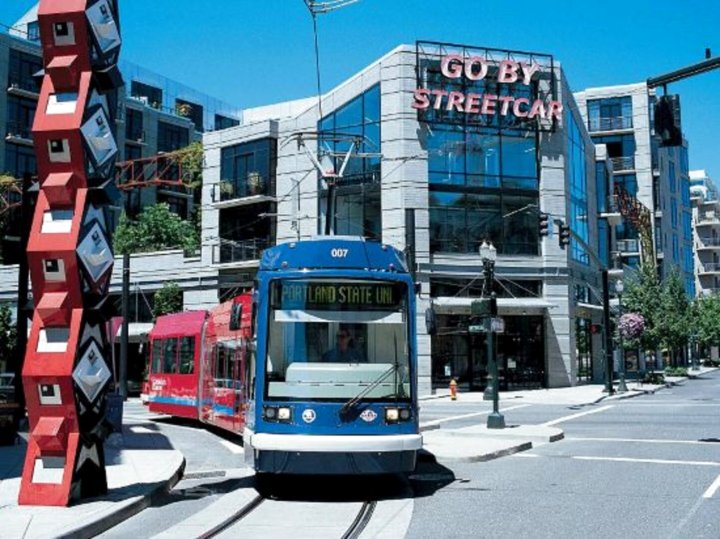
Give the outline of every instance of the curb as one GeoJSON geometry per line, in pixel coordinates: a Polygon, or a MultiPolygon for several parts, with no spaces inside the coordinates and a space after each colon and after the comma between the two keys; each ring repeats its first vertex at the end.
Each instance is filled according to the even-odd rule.
{"type": "Polygon", "coordinates": [[[500,458],[524,451],[530,450],[533,446],[532,442],[528,441],[508,448],[502,449],[489,453],[479,455],[464,457],[444,457],[436,455],[430,450],[426,450],[433,455],[437,462],[443,463],[456,463],[463,462],[467,463],[478,462],[484,462],[500,458]]]}
{"type": "Polygon", "coordinates": [[[63,532],[56,536],[59,539],[89,539],[102,533],[149,507],[158,496],[171,490],[182,478],[186,465],[184,456],[178,468],[168,480],[158,482],[155,487],[138,499],[128,502],[106,515],[97,515],[95,520],[63,532]]]}

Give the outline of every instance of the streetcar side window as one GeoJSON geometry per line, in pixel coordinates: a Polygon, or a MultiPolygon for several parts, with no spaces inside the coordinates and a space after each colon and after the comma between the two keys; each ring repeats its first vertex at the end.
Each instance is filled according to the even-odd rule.
{"type": "Polygon", "coordinates": [[[221,388],[229,387],[228,384],[230,380],[228,365],[229,352],[226,346],[221,343],[218,343],[217,347],[215,371],[215,383],[216,387],[221,388]]]}
{"type": "Polygon", "coordinates": [[[178,374],[177,354],[178,344],[178,339],[173,337],[164,340],[163,351],[163,374],[178,374]]]}
{"type": "Polygon", "coordinates": [[[152,365],[151,372],[158,374],[162,373],[162,351],[163,341],[159,339],[154,339],[152,345],[152,365]]]}
{"type": "Polygon", "coordinates": [[[179,356],[180,370],[180,374],[192,374],[194,369],[195,351],[195,337],[191,336],[181,337],[179,356]]]}

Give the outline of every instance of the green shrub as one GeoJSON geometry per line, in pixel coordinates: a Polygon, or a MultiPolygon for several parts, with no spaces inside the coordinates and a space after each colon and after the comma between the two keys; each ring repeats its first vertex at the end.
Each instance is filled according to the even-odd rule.
{"type": "Polygon", "coordinates": [[[665,376],[669,376],[686,377],[688,374],[688,369],[684,367],[666,367],[664,372],[665,376]]]}

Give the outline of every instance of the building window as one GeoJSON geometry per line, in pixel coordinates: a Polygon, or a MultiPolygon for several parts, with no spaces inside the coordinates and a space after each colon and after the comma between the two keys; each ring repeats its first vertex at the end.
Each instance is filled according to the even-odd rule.
{"type": "Polygon", "coordinates": [[[671,202],[670,206],[671,218],[671,225],[673,229],[677,229],[678,223],[678,219],[677,198],[671,198],[670,202],[671,202]]]}
{"type": "Polygon", "coordinates": [[[9,143],[5,143],[5,167],[6,171],[12,174],[17,178],[22,178],[25,173],[29,173],[33,175],[37,174],[36,154],[33,148],[9,143]]]}
{"type": "Polygon", "coordinates": [[[159,190],[157,194],[157,204],[163,203],[168,205],[170,211],[183,219],[189,219],[189,198],[180,194],[159,190]]]}
{"type": "Polygon", "coordinates": [[[162,108],[163,100],[163,92],[161,89],[135,80],[131,80],[131,89],[130,93],[131,97],[137,99],[150,106],[157,109],[162,108]]]}
{"type": "Polygon", "coordinates": [[[189,119],[194,123],[196,132],[204,132],[204,110],[203,106],[192,102],[177,98],[176,99],[176,113],[181,116],[189,119]]]}
{"type": "Polygon", "coordinates": [[[27,24],[27,37],[28,41],[35,42],[39,42],[40,40],[39,25],[37,21],[32,21],[27,24]]]}
{"type": "Polygon", "coordinates": [[[685,240],[690,241],[692,240],[692,218],[691,213],[687,211],[682,211],[683,229],[683,235],[685,240]]]}
{"type": "Polygon", "coordinates": [[[681,182],[681,188],[682,202],[685,207],[688,208],[691,206],[690,183],[688,179],[682,177],[681,182]]]}
{"type": "Polygon", "coordinates": [[[129,140],[139,142],[143,142],[145,138],[143,127],[143,116],[142,111],[130,107],[126,107],[126,116],[125,120],[126,126],[126,139],[129,140]]]}
{"type": "Polygon", "coordinates": [[[619,185],[633,197],[637,197],[638,187],[637,179],[636,174],[624,174],[620,175],[614,175],[614,181],[615,185],[619,185]]]}
{"type": "Polygon", "coordinates": [[[221,181],[219,187],[219,200],[227,200],[257,195],[275,196],[276,143],[275,139],[266,138],[222,148],[221,153],[221,181]]]}
{"type": "MultiPolygon", "coordinates": [[[[336,234],[362,235],[369,238],[380,239],[382,229],[380,195],[380,157],[362,159],[352,155],[345,168],[343,177],[336,189],[336,201],[333,228],[336,234]]],[[[380,122],[380,86],[376,85],[323,118],[318,124],[318,130],[326,136],[318,140],[319,155],[324,153],[334,156],[342,153],[343,157],[332,157],[334,170],[338,171],[343,163],[344,156],[353,142],[349,140],[338,140],[337,135],[356,135],[361,142],[355,152],[379,154],[381,141],[380,122]]],[[[327,215],[327,187],[322,181],[320,185],[320,214],[327,215]]]]}
{"type": "Polygon", "coordinates": [[[142,158],[142,147],[138,145],[130,144],[126,144],[124,148],[125,148],[125,153],[124,158],[126,161],[138,159],[142,158]]]}
{"type": "MultiPolygon", "coordinates": [[[[569,177],[570,191],[570,207],[569,226],[572,231],[588,245],[589,241],[587,178],[587,171],[585,151],[585,144],[578,124],[575,119],[572,111],[568,110],[566,114],[565,126],[568,144],[567,157],[567,169],[569,177]]],[[[583,264],[589,264],[589,256],[586,249],[572,236],[570,246],[572,259],[583,264]]]]}
{"type": "Polygon", "coordinates": [[[676,234],[672,234],[672,255],[674,263],[679,261],[679,245],[678,238],[676,234]]]}
{"type": "Polygon", "coordinates": [[[590,132],[603,131],[609,131],[632,128],[632,102],[629,96],[619,97],[591,100],[587,101],[588,119],[588,129],[590,132]]]}
{"type": "Polygon", "coordinates": [[[37,106],[37,102],[31,99],[22,98],[14,95],[7,95],[7,104],[6,135],[10,137],[15,137],[30,140],[32,139],[32,127],[37,106]]]}
{"type": "Polygon", "coordinates": [[[668,175],[669,189],[671,193],[675,193],[677,190],[677,180],[675,174],[675,165],[673,161],[668,161],[668,175]]]}
{"type": "Polygon", "coordinates": [[[214,119],[215,130],[219,130],[237,126],[241,124],[239,120],[222,115],[216,113],[214,119]]]}
{"type": "Polygon", "coordinates": [[[605,162],[599,161],[596,164],[596,195],[597,209],[598,213],[603,213],[607,212],[607,206],[610,193],[609,190],[609,175],[605,162]]]}
{"type": "MultiPolygon", "coordinates": [[[[430,282],[430,297],[477,297],[482,295],[484,286],[482,279],[462,279],[451,277],[431,277],[430,282]]],[[[527,297],[540,297],[542,293],[542,280],[512,280],[497,276],[492,289],[498,297],[510,298],[527,297]]]]}
{"type": "Polygon", "coordinates": [[[158,125],[157,148],[159,152],[171,152],[187,146],[189,143],[189,130],[187,127],[170,124],[159,120],[158,125]]]}
{"type": "Polygon", "coordinates": [[[13,87],[37,93],[39,90],[34,78],[34,74],[43,69],[42,57],[22,52],[15,49],[10,49],[9,54],[8,77],[8,87],[13,88],[13,87]]]}

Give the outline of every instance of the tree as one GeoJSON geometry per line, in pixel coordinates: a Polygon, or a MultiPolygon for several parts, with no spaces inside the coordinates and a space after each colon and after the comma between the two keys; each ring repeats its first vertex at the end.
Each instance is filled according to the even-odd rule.
{"type": "Polygon", "coordinates": [[[705,347],[716,346],[720,346],[720,312],[720,294],[715,294],[696,299],[693,303],[691,311],[692,326],[700,344],[705,347]]]}
{"type": "Polygon", "coordinates": [[[656,351],[661,344],[661,330],[659,326],[659,321],[662,315],[662,285],[659,280],[655,266],[641,266],[633,278],[629,278],[622,299],[622,312],[627,313],[638,313],[644,318],[645,328],[639,340],[629,341],[624,343],[627,348],[634,348],[639,346],[646,351],[656,351]]]}
{"type": "Polygon", "coordinates": [[[155,318],[164,315],[182,311],[183,307],[183,302],[182,291],[176,282],[169,282],[164,284],[162,288],[155,293],[153,314],[155,318]]]}
{"type": "Polygon", "coordinates": [[[8,359],[12,357],[15,352],[17,335],[16,330],[16,326],[12,321],[12,313],[11,309],[6,303],[0,306],[0,371],[3,371],[7,366],[8,359]]]}
{"type": "Polygon", "coordinates": [[[671,351],[673,358],[676,352],[687,344],[690,327],[690,320],[691,316],[690,303],[682,280],[677,270],[673,269],[663,282],[661,298],[661,309],[656,322],[659,332],[661,345],[671,351]]]}
{"type": "Polygon", "coordinates": [[[199,236],[193,224],[182,219],[177,215],[171,212],[167,204],[163,203],[146,207],[140,215],[137,222],[131,222],[124,213],[120,216],[120,221],[114,235],[114,251],[119,254],[132,253],[139,253],[182,248],[185,253],[192,253],[199,248],[199,236]]]}

